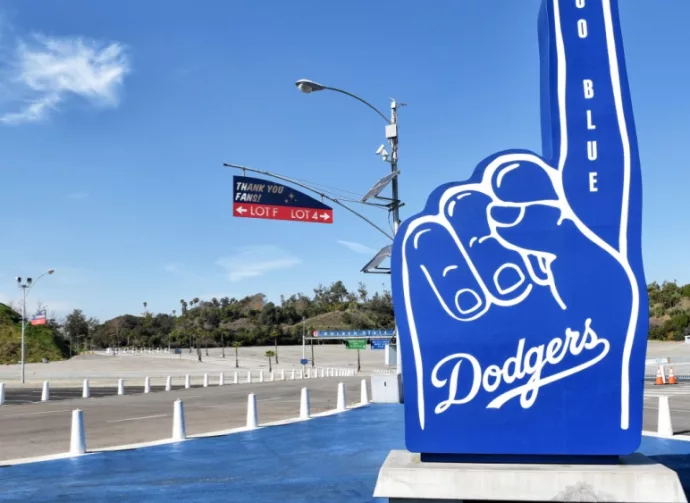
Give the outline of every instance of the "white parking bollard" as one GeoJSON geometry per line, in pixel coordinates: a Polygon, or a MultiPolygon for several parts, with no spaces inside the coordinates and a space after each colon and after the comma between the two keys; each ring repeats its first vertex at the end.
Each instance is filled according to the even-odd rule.
{"type": "Polygon", "coordinates": [[[666,437],[673,437],[673,432],[669,400],[669,396],[659,396],[658,411],[658,435],[666,437]]]}
{"type": "Polygon", "coordinates": [[[224,384],[224,373],[222,372],[220,372],[219,377],[219,386],[223,386],[224,384]]]}
{"type": "Polygon", "coordinates": [[[174,403],[173,427],[172,430],[172,439],[177,441],[181,441],[186,439],[186,427],[183,403],[179,398],[174,403]]]}
{"type": "Polygon", "coordinates": [[[204,376],[203,383],[203,387],[208,387],[209,385],[208,373],[205,373],[204,376]]]}
{"type": "Polygon", "coordinates": [[[346,410],[346,405],[345,388],[344,383],[340,382],[338,385],[337,398],[337,411],[342,411],[346,410]]]}
{"type": "Polygon", "coordinates": [[[283,380],[285,380],[285,370],[283,369],[281,369],[281,375],[280,379],[283,380]]]}
{"type": "Polygon", "coordinates": [[[85,435],[83,411],[79,409],[75,409],[72,414],[71,434],[70,445],[70,455],[75,456],[85,454],[86,450],[86,442],[85,435]]]}
{"type": "Polygon", "coordinates": [[[295,379],[295,370],[293,369],[292,368],[291,373],[290,379],[293,380],[295,379]]]}
{"type": "Polygon", "coordinates": [[[167,376],[166,382],[165,391],[171,391],[172,387],[172,378],[171,376],[167,376]]]}
{"type": "Polygon", "coordinates": [[[299,373],[299,377],[300,379],[304,379],[305,377],[304,378],[305,373],[304,370],[300,370],[299,373]]]}
{"type": "Polygon", "coordinates": [[[49,401],[50,397],[49,383],[48,381],[44,381],[42,391],[41,401],[49,401]]]}
{"type": "Polygon", "coordinates": [[[3,405],[5,401],[5,385],[4,383],[0,383],[0,405],[3,405]]]}
{"type": "Polygon", "coordinates": [[[234,384],[238,384],[239,383],[238,376],[238,372],[234,372],[234,378],[233,380],[234,384]]]}
{"type": "Polygon", "coordinates": [[[256,395],[252,393],[248,395],[247,416],[247,428],[252,429],[257,428],[258,424],[258,413],[256,399],[256,395]]]}
{"type": "Polygon", "coordinates": [[[259,373],[259,382],[262,383],[264,382],[264,375],[263,370],[260,370],[259,373]]]}
{"type": "Polygon", "coordinates": [[[274,372],[270,372],[270,377],[269,381],[272,382],[276,381],[275,380],[274,372]]]}
{"type": "Polygon", "coordinates": [[[124,380],[122,379],[118,379],[118,395],[124,395],[125,393],[124,384],[124,380]]]}
{"type": "Polygon", "coordinates": [[[151,389],[150,382],[150,377],[146,376],[148,377],[145,377],[144,389],[144,393],[150,393],[151,389]]]}
{"type": "Polygon", "coordinates": [[[310,369],[305,369],[304,371],[306,379],[307,378],[311,377],[310,376],[310,369]]]}
{"type": "Polygon", "coordinates": [[[83,384],[82,398],[89,398],[90,396],[90,392],[89,381],[88,379],[84,379],[83,384]]]}
{"type": "Polygon", "coordinates": [[[301,389],[300,412],[300,419],[310,419],[310,407],[309,392],[308,388],[304,387],[301,389]]]}
{"type": "Polygon", "coordinates": [[[362,379],[361,382],[361,397],[360,402],[363,406],[364,405],[369,403],[368,392],[367,383],[366,379],[362,379]]]}
{"type": "Polygon", "coordinates": [[[247,383],[251,383],[252,382],[252,378],[251,371],[252,370],[247,371],[246,381],[247,383]]]}
{"type": "Polygon", "coordinates": [[[191,382],[190,375],[188,374],[186,374],[185,379],[185,389],[189,389],[191,386],[191,382]]]}

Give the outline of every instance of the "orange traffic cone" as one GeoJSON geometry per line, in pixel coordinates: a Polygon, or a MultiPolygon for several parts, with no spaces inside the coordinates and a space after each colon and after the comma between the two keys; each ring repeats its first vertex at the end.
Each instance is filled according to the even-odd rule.
{"type": "Polygon", "coordinates": [[[673,369],[671,366],[669,369],[668,382],[666,383],[671,384],[677,384],[677,379],[674,374],[673,369]]]}
{"type": "Polygon", "coordinates": [[[659,366],[657,370],[656,380],[655,385],[661,385],[665,384],[663,380],[661,368],[661,366],[659,366]]]}

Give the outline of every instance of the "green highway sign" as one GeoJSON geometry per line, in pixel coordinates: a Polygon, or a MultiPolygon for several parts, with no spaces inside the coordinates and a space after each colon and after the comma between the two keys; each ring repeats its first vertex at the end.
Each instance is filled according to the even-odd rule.
{"type": "Polygon", "coordinates": [[[367,345],[367,341],[364,339],[360,339],[356,340],[348,340],[346,341],[348,350],[349,349],[366,349],[367,345]]]}

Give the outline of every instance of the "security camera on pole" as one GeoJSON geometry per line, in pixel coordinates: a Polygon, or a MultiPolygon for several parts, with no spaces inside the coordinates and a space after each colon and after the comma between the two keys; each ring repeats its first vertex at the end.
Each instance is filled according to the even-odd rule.
{"type": "Polygon", "coordinates": [[[26,315],[26,298],[32,287],[44,276],[53,274],[55,270],[51,269],[42,274],[34,281],[30,277],[23,281],[21,277],[15,277],[19,288],[21,288],[23,292],[22,307],[21,340],[21,383],[25,384],[25,330],[27,322],[26,315]]]}

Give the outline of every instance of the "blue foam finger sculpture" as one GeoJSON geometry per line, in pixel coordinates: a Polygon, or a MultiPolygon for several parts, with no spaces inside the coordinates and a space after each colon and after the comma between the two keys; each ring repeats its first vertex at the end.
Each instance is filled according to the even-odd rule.
{"type": "Polygon", "coordinates": [[[445,184],[432,192],[423,211],[405,222],[396,235],[391,257],[394,305],[402,353],[407,448],[412,452],[431,453],[520,455],[623,455],[636,451],[641,439],[644,364],[648,326],[648,302],[641,253],[641,175],[616,0],[544,0],[539,17],[539,34],[542,69],[542,121],[543,155],[515,149],[498,153],[482,161],[468,181],[445,184]]]}

